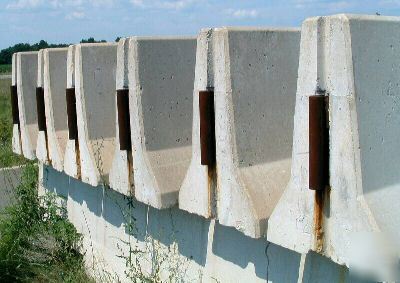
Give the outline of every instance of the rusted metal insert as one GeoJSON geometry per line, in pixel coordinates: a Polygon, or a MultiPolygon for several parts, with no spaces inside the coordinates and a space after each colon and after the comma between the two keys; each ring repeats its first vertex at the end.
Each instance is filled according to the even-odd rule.
{"type": "Polygon", "coordinates": [[[44,89],[41,87],[37,87],[36,90],[36,103],[37,109],[38,125],[39,131],[46,131],[46,125],[45,108],[44,93],[44,89]]]}
{"type": "Polygon", "coordinates": [[[19,120],[19,112],[18,101],[17,90],[17,86],[15,85],[11,85],[10,88],[11,99],[12,113],[13,124],[15,124],[19,125],[20,121],[19,120]]]}
{"type": "Polygon", "coordinates": [[[117,104],[118,118],[119,140],[120,146],[120,150],[131,150],[131,135],[130,124],[129,101],[129,89],[121,89],[117,91],[117,104]]]}
{"type": "Polygon", "coordinates": [[[69,132],[69,140],[78,140],[77,116],[76,107],[76,103],[75,88],[67,88],[66,91],[67,111],[68,128],[69,132]]]}
{"type": "Polygon", "coordinates": [[[329,127],[327,115],[328,105],[328,96],[320,95],[309,96],[309,188],[312,190],[322,190],[329,186],[329,127]]]}
{"type": "Polygon", "coordinates": [[[215,146],[216,142],[215,135],[215,124],[214,101],[214,92],[209,90],[205,91],[200,91],[199,94],[200,125],[200,133],[201,155],[201,165],[206,165],[211,166],[215,164],[216,160],[216,155],[215,146]]]}

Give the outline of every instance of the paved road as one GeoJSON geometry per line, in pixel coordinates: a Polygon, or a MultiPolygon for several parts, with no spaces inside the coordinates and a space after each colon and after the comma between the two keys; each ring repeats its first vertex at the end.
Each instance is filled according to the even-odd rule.
{"type": "Polygon", "coordinates": [[[12,75],[10,74],[3,74],[5,75],[0,75],[0,79],[11,79],[12,77],[12,75]]]}

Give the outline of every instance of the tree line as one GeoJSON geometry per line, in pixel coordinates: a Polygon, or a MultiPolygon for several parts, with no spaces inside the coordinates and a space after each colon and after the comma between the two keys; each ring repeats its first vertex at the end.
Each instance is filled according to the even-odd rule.
{"type": "MultiPolygon", "coordinates": [[[[31,45],[32,44],[26,43],[21,43],[15,44],[15,45],[4,49],[0,51],[0,65],[7,64],[12,64],[12,55],[17,52],[36,51],[47,48],[57,48],[66,47],[72,44],[50,44],[44,40],[40,40],[39,42],[31,45]]],[[[90,38],[80,40],[80,43],[90,43],[107,42],[104,40],[96,40],[92,37],[88,37],[90,38]]],[[[118,42],[120,38],[119,36],[116,40],[116,42],[118,42]]]]}

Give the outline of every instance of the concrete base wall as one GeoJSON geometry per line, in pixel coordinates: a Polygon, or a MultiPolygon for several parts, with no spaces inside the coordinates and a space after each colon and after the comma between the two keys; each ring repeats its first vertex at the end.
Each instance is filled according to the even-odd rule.
{"type": "Polygon", "coordinates": [[[263,239],[253,239],[232,228],[223,226],[214,220],[208,220],[175,208],[161,210],[155,209],[107,188],[91,186],[57,171],[47,166],[40,166],[40,178],[41,190],[56,193],[60,199],[60,204],[67,208],[70,220],[84,237],[84,249],[89,271],[100,279],[129,281],[124,272],[133,277],[144,275],[156,279],[155,269],[160,268],[160,278],[174,282],[321,282],[355,282],[346,268],[335,264],[326,258],[314,254],[302,255],[270,243],[263,239]],[[133,259],[128,260],[130,252],[133,259]],[[152,272],[155,277],[151,277],[152,272]]]}

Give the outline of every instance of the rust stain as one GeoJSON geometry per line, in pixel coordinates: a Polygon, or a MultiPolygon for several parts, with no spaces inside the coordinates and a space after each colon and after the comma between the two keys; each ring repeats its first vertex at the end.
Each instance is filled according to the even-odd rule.
{"type": "Polygon", "coordinates": [[[322,253],[324,248],[324,218],[326,212],[329,212],[330,195],[329,176],[329,119],[328,115],[329,103],[329,96],[319,94],[309,97],[309,189],[316,191],[315,192],[314,207],[314,250],[319,253],[322,253]]]}

